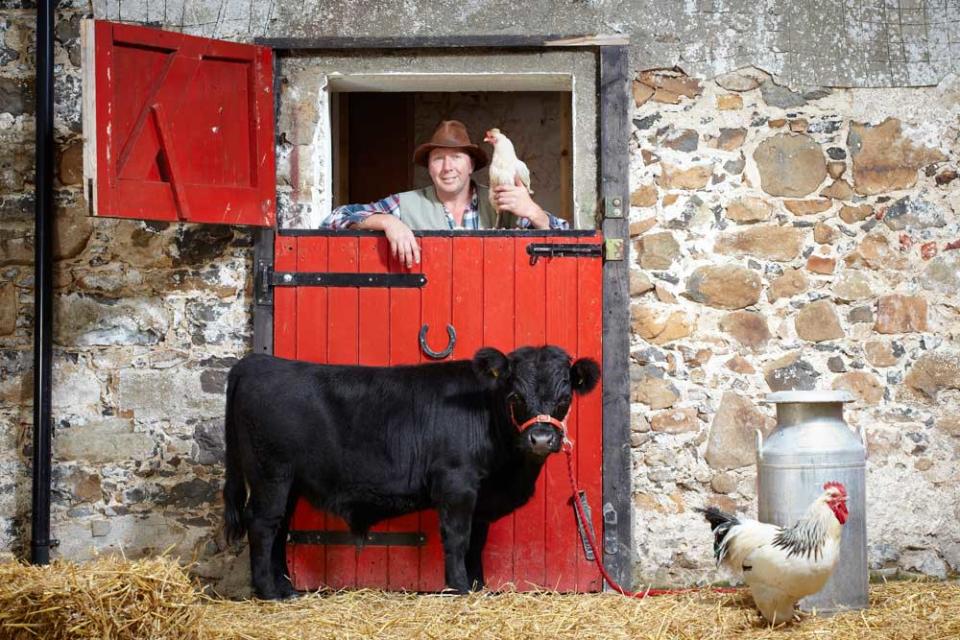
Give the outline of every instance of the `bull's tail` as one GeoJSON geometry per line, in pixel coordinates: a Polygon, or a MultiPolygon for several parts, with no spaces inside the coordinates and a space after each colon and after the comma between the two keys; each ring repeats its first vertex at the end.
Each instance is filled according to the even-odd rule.
{"type": "Polygon", "coordinates": [[[223,491],[224,505],[224,531],[227,542],[235,542],[241,540],[246,532],[243,514],[247,499],[247,491],[241,463],[237,429],[233,412],[234,397],[238,381],[238,374],[231,369],[228,379],[226,395],[225,426],[225,482],[223,491]]]}

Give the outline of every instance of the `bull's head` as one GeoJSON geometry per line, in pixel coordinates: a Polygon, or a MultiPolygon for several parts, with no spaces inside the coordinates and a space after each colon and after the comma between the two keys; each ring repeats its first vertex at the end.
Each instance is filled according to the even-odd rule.
{"type": "Polygon", "coordinates": [[[598,363],[590,358],[581,358],[571,364],[571,358],[563,349],[553,346],[519,348],[507,355],[493,348],[480,348],[473,360],[474,368],[482,381],[494,391],[498,408],[516,429],[516,445],[531,456],[543,458],[560,450],[565,434],[563,430],[574,392],[584,394],[596,387],[600,374],[598,363]]]}

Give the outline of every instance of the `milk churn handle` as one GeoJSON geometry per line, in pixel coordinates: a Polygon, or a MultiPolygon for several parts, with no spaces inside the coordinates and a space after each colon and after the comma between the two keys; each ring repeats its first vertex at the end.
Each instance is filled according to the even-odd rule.
{"type": "Polygon", "coordinates": [[[858,431],[864,451],[864,459],[867,459],[869,456],[869,451],[868,451],[866,434],[864,425],[860,424],[858,431]]]}
{"type": "Polygon", "coordinates": [[[760,429],[756,429],[756,454],[758,462],[762,461],[763,457],[762,451],[763,441],[763,434],[760,429]]]}

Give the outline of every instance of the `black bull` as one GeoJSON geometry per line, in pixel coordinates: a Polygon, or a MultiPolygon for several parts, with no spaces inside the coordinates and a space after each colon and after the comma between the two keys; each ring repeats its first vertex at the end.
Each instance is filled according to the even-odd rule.
{"type": "Polygon", "coordinates": [[[281,598],[295,593],[286,575],[286,542],[289,518],[300,495],[319,508],[343,518],[355,534],[364,534],[380,520],[428,508],[438,509],[445,560],[445,584],[460,593],[484,586],[481,556],[490,524],[529,501],[546,457],[560,450],[563,433],[549,422],[537,422],[521,433],[516,425],[541,414],[564,420],[575,392],[585,393],[594,388],[600,375],[596,361],[584,358],[573,362],[563,349],[549,346],[521,348],[507,355],[491,348],[480,349],[472,360],[384,368],[312,364],[256,354],[245,357],[231,369],[227,388],[226,433],[225,533],[232,542],[248,533],[253,587],[260,598],[281,598]]]}

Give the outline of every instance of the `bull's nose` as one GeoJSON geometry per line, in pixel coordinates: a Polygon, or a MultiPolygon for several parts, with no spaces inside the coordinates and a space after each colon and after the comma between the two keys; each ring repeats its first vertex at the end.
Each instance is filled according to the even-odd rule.
{"type": "Polygon", "coordinates": [[[529,432],[529,439],[531,448],[535,454],[545,456],[552,452],[556,451],[556,435],[549,431],[539,430],[529,432]]]}

